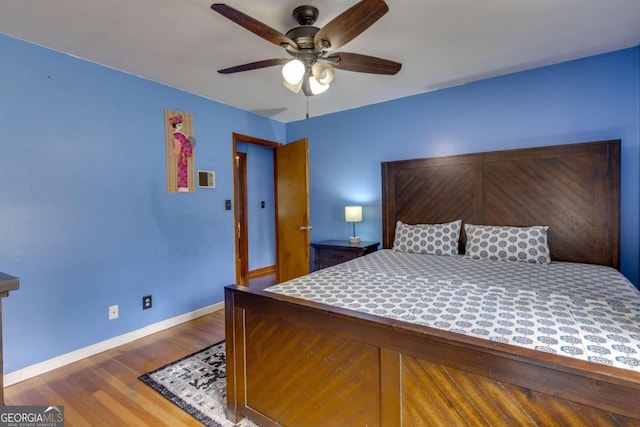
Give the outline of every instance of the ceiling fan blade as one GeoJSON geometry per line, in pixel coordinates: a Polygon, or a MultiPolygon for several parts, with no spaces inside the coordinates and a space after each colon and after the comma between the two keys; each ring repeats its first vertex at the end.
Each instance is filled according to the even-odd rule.
{"type": "Polygon", "coordinates": [[[264,60],[245,64],[223,69],[219,70],[218,69],[218,73],[224,74],[228,74],[245,71],[263,68],[279,65],[283,65],[291,59],[267,59],[269,60],[264,60]]]}
{"type": "Polygon", "coordinates": [[[257,35],[262,38],[278,46],[289,45],[294,48],[297,48],[296,43],[278,31],[255,19],[225,4],[213,4],[211,8],[232,21],[257,35]]]}
{"type": "Polygon", "coordinates": [[[379,74],[394,75],[400,71],[402,64],[393,61],[365,55],[353,53],[340,52],[332,54],[327,57],[329,63],[333,64],[335,68],[343,70],[366,73],[379,74]]]}
{"type": "Polygon", "coordinates": [[[384,15],[389,9],[387,4],[382,0],[362,0],[335,18],[318,31],[314,38],[314,43],[316,47],[324,46],[324,50],[332,51],[344,45],[363,32],[384,15]]]}

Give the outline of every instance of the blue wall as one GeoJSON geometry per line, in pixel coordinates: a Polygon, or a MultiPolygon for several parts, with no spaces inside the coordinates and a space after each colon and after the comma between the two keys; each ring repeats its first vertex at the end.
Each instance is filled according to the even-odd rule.
{"type": "Polygon", "coordinates": [[[232,156],[232,132],[236,132],[284,143],[286,128],[284,124],[152,82],[0,35],[0,52],[5,59],[0,67],[0,118],[2,125],[0,144],[0,271],[20,277],[22,287],[4,300],[4,369],[7,373],[223,300],[223,287],[235,281],[233,211],[224,210],[224,199],[233,199],[232,156]],[[216,170],[216,189],[198,189],[191,194],[166,193],[164,113],[165,108],[183,110],[193,114],[196,144],[196,169],[216,170]],[[153,294],[153,309],[141,311],[141,296],[153,294]],[[108,321],[108,305],[118,304],[120,313],[118,320],[108,321]]]}
{"type": "Polygon", "coordinates": [[[0,52],[5,60],[0,67],[2,135],[0,141],[0,271],[21,277],[21,289],[3,301],[5,372],[10,372],[223,300],[223,287],[235,280],[232,211],[224,211],[224,199],[233,199],[231,134],[235,132],[282,143],[308,136],[310,147],[310,196],[314,241],[328,238],[347,239],[352,227],[344,221],[344,206],[355,202],[364,205],[364,222],[357,224],[357,233],[365,240],[381,239],[380,196],[380,161],[622,138],[622,272],[638,285],[639,241],[640,49],[635,48],[524,72],[293,123],[287,125],[155,83],[0,35],[0,52]],[[196,169],[216,171],[216,189],[197,190],[194,194],[170,194],[166,193],[163,109],[180,109],[193,114],[196,139],[196,169]],[[154,309],[141,311],[141,296],[154,295],[154,309]],[[107,321],[108,305],[120,305],[120,319],[107,321]]]}
{"type": "Polygon", "coordinates": [[[363,204],[364,222],[357,224],[357,232],[363,240],[381,241],[381,197],[380,162],[394,160],[614,139],[622,139],[621,271],[638,287],[639,281],[639,233],[640,90],[639,47],[459,86],[288,124],[287,141],[308,136],[310,155],[310,194],[312,241],[328,239],[345,239],[351,234],[350,225],[344,222],[344,205],[354,203],[363,204]]]}

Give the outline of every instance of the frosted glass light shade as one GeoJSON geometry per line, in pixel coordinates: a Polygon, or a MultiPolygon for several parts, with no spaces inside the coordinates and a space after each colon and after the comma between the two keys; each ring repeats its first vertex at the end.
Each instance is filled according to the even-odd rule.
{"type": "Polygon", "coordinates": [[[292,84],[287,81],[288,80],[283,80],[283,85],[288,89],[294,93],[299,93],[303,83],[303,82],[302,78],[297,84],[292,84]]]}
{"type": "Polygon", "coordinates": [[[320,61],[316,61],[312,67],[312,72],[313,76],[317,79],[320,84],[327,85],[332,82],[333,78],[334,78],[335,72],[334,68],[330,65],[320,61]]]}
{"type": "Polygon", "coordinates": [[[283,66],[282,71],[283,78],[292,85],[296,85],[301,82],[304,76],[305,72],[305,66],[300,60],[296,59],[292,59],[283,66]]]}
{"type": "Polygon", "coordinates": [[[345,209],[345,221],[348,222],[361,222],[363,218],[362,213],[362,206],[346,206],[345,209]]]}
{"type": "Polygon", "coordinates": [[[316,95],[320,94],[324,92],[329,89],[329,84],[321,84],[314,76],[310,76],[309,79],[309,87],[312,93],[312,94],[316,95]]]}

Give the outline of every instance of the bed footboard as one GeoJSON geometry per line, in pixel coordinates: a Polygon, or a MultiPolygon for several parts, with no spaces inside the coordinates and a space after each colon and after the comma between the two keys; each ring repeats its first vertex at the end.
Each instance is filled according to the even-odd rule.
{"type": "Polygon", "coordinates": [[[640,377],[638,373],[534,351],[331,307],[237,286],[225,288],[227,360],[227,417],[235,422],[246,416],[265,426],[307,426],[330,425],[353,426],[477,425],[637,425],[640,421],[640,377]]]}

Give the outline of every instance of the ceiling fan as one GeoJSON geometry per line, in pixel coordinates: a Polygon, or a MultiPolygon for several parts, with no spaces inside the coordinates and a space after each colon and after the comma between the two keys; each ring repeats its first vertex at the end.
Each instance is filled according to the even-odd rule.
{"type": "Polygon", "coordinates": [[[401,69],[402,64],[392,61],[362,54],[332,51],[341,47],[363,32],[384,15],[389,9],[387,4],[382,0],[362,0],[337,16],[321,29],[313,26],[319,15],[318,8],[308,5],[300,6],[294,9],[292,15],[299,25],[289,30],[285,35],[261,22],[225,4],[214,3],[211,8],[232,21],[268,41],[284,48],[292,58],[269,59],[218,70],[219,73],[228,74],[280,65],[284,65],[283,69],[284,85],[295,94],[301,89],[306,96],[316,95],[328,90],[336,69],[366,73],[394,75],[401,69]]]}

